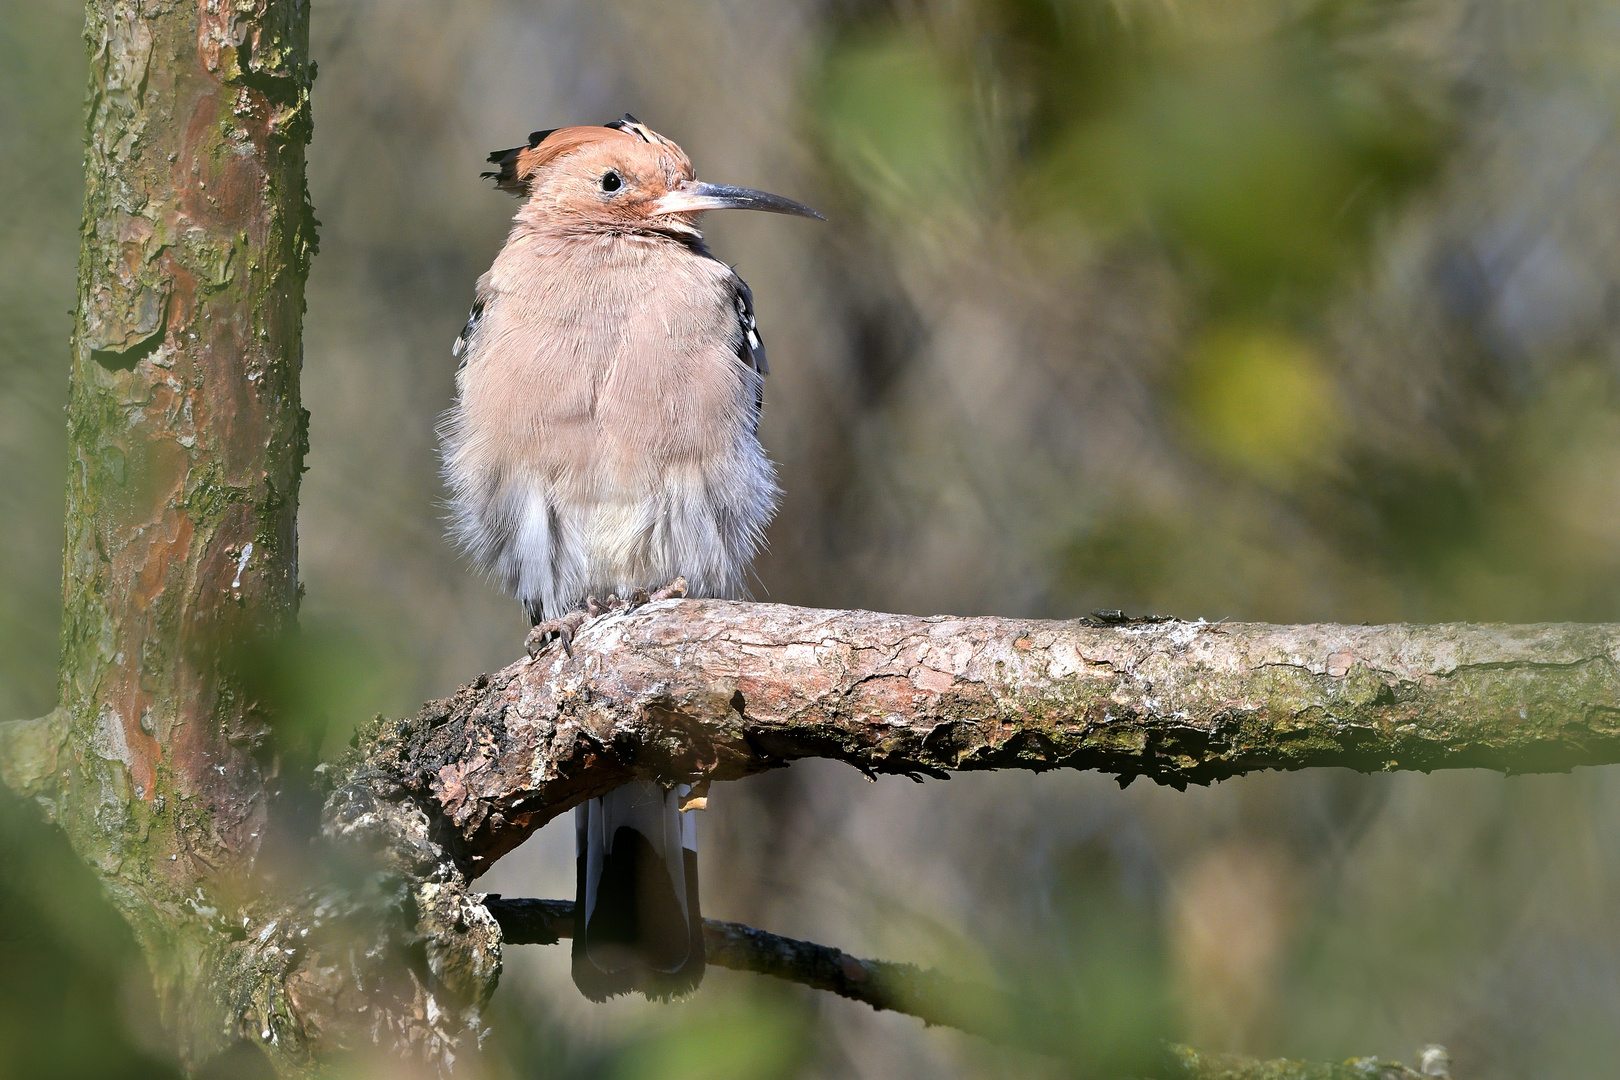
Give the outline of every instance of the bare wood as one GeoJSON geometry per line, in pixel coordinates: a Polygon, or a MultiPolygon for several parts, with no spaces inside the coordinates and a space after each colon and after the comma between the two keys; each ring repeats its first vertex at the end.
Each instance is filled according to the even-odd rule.
{"type": "Polygon", "coordinates": [[[474,877],[555,814],[633,778],[696,783],[734,779],[806,757],[837,758],[867,772],[942,777],[955,770],[1080,767],[1184,787],[1256,770],[1332,766],[1364,770],[1482,767],[1514,772],[1553,771],[1620,760],[1620,627],[1609,625],[1289,626],[1152,621],[1117,625],[990,618],[922,617],[717,601],[669,601],[592,620],[574,638],[571,656],[558,649],[508,667],[378,732],[370,762],[434,808],[459,868],[474,877]]]}

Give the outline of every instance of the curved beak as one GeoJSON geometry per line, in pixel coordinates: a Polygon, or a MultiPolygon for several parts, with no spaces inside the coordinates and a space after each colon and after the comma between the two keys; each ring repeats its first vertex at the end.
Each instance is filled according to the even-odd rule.
{"type": "Polygon", "coordinates": [[[754,189],[695,181],[687,181],[655,202],[651,205],[655,214],[685,213],[724,209],[746,209],[801,216],[824,220],[823,215],[811,208],[788,198],[754,189]]]}

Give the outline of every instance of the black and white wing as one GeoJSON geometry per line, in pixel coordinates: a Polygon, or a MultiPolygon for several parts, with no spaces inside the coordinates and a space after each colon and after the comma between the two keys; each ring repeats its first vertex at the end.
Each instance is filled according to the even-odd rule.
{"type": "Polygon", "coordinates": [[[486,301],[485,297],[480,297],[475,302],[471,309],[467,322],[452,346],[452,356],[458,360],[464,360],[467,350],[477,330],[485,309],[486,301]]]}
{"type": "Polygon", "coordinates": [[[763,393],[764,377],[770,373],[765,349],[757,326],[751,290],[747,284],[734,273],[735,290],[734,294],[740,333],[738,347],[738,358],[756,374],[755,413],[754,420],[756,431],[763,411],[763,393]]]}

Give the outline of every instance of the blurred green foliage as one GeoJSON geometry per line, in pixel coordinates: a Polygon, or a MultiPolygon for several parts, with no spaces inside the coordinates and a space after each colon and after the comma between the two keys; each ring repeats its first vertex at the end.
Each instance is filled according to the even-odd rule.
{"type": "Polygon", "coordinates": [[[769,987],[730,1001],[711,1002],[681,1023],[646,1032],[619,1057],[608,1074],[611,1080],[779,1080],[798,1075],[809,1054],[809,1037],[804,1010],[784,994],[769,987]]]}
{"type": "Polygon", "coordinates": [[[1348,38],[1378,21],[1373,4],[1226,4],[1216,8],[1089,0],[1006,0],[958,7],[923,5],[859,19],[824,64],[817,107],[833,156],[870,202],[894,212],[909,229],[941,211],[940,198],[970,200],[979,214],[1009,214],[1031,231],[1147,232],[1205,267],[1211,289],[1223,306],[1264,306],[1325,287],[1365,246],[1368,223],[1381,207],[1434,173],[1447,128],[1354,51],[1348,38]]]}
{"type": "Polygon", "coordinates": [[[963,200],[972,196],[975,141],[970,127],[967,96],[942,57],[924,43],[900,32],[852,42],[829,57],[819,102],[836,160],[859,182],[874,207],[909,217],[946,210],[951,199],[963,200]]]}
{"type": "Polygon", "coordinates": [[[58,0],[39,4],[8,0],[0,6],[0,253],[0,435],[0,518],[5,524],[0,559],[0,716],[39,715],[54,705],[56,636],[61,601],[60,574],[67,444],[61,411],[66,399],[66,339],[70,331],[81,192],[83,49],[77,35],[83,23],[83,6],[58,0]]]}
{"type": "Polygon", "coordinates": [[[1034,980],[1013,982],[1035,1000],[1054,1004],[1063,1032],[1028,1032],[1024,1041],[1032,1045],[1060,1045],[1077,1074],[1107,1077],[1152,1075],[1162,1056],[1162,1041],[1173,1028],[1170,975],[1164,955],[1162,916],[1151,890],[1129,886],[1115,853],[1099,837],[1067,850],[1054,868],[1053,897],[1060,940],[1034,959],[1034,980]]]}
{"type": "MultiPolygon", "coordinates": [[[[1096,476],[1068,536],[1057,542],[1060,581],[1109,604],[1197,613],[1212,605],[1280,619],[1314,618],[1325,595],[1339,618],[1592,617],[1614,609],[1615,569],[1601,523],[1620,513],[1620,501],[1597,480],[1609,465],[1615,367],[1591,362],[1592,339],[1613,320],[1561,309],[1552,294],[1531,319],[1514,292],[1537,289],[1538,256],[1613,276],[1615,246],[1604,232],[1573,243],[1563,235],[1613,179],[1612,99],[1591,98],[1596,143],[1528,186],[1530,161],[1483,161],[1509,134],[1523,79],[1571,59],[1560,74],[1587,89],[1603,77],[1601,46],[1582,56],[1565,26],[1595,26],[1601,5],[1567,4],[1511,34],[1485,4],[1355,0],[1185,5],[1107,0],[989,0],[856,8],[821,66],[814,112],[835,175],[884,236],[903,281],[931,274],[932,290],[1015,244],[1049,317],[1112,292],[1131,302],[1124,266],[1158,264],[1174,283],[1140,300],[1180,309],[1171,348],[1141,342],[1136,372],[1117,370],[1102,396],[1148,393],[1166,420],[1143,425],[1189,461],[1233,470],[1192,496],[1143,498],[1142,476],[1096,476]],[[1214,544],[1238,572],[1188,590],[1185,576],[1110,575],[1112,538],[1152,520],[1154,565],[1210,562],[1196,547],[1214,544]],[[1249,587],[1247,567],[1296,529],[1312,536],[1288,561],[1318,584],[1294,595],[1249,587]],[[1562,415],[1557,447],[1532,429],[1550,409],[1562,415]],[[1209,522],[1223,513],[1211,500],[1242,505],[1240,529],[1209,522]],[[1526,545],[1519,536],[1530,523],[1571,540],[1526,545]],[[1585,317],[1584,327],[1533,340],[1543,325],[1585,317]],[[1457,205],[1454,223],[1436,219],[1435,206],[1457,205]],[[1588,387],[1578,401],[1564,392],[1570,378],[1588,387]]],[[[1025,332],[1023,347],[1076,370],[1111,364],[1054,326],[1025,332]]],[[[1074,425],[1096,424],[1101,404],[1075,406],[1074,425]]]]}
{"type": "MultiPolygon", "coordinates": [[[[598,5],[324,0],[315,6],[316,133],[309,160],[324,244],[311,281],[305,381],[313,428],[299,539],[306,598],[301,635],[241,657],[241,676],[307,763],[373,712],[398,714],[518,655],[522,613],[471,577],[443,543],[432,430],[454,377],[448,350],[513,208],[477,182],[484,154],[534,129],[635,113],[681,142],[706,178],[778,189],[830,212],[820,231],[714,216],[709,237],[751,282],[774,365],[764,432],[787,496],[760,573],[763,598],[830,606],[1068,616],[1096,607],[1274,621],[1620,618],[1620,202],[1620,26],[1602,0],[1232,0],[852,0],[834,4],[613,1],[598,5]]],[[[1079,1059],[1130,1066],[1165,1028],[1225,1049],[1331,1058],[1448,1042],[1464,1077],[1609,1076],[1616,1053],[1620,790],[1610,769],[1553,777],[1266,775],[1181,794],[1086,777],[972,777],[920,788],[806,766],[718,790],[703,828],[705,908],[870,955],[932,963],[1031,995],[1070,1018],[1079,1059]]],[[[77,0],[0,0],[0,719],[52,705],[66,445],[60,423],[78,219],[85,55],[77,0]]],[[[511,950],[481,1069],[490,1077],[781,1076],[1075,1076],[1083,1066],[980,1043],[799,990],[717,970],[687,1003],[583,1005],[567,980],[565,950],[511,950]]],[[[0,1075],[165,1075],[146,1050],[130,947],[49,831],[10,810],[0,815],[0,926],[0,993],[0,1075]]],[[[497,868],[491,888],[566,896],[573,880],[566,821],[497,868]]],[[[1005,1019],[1033,1047],[1055,1041],[1034,1014],[1005,1019]]]]}
{"type": "Polygon", "coordinates": [[[1180,402],[1197,436],[1221,459],[1249,470],[1262,480],[1286,483],[1298,470],[1319,464],[1333,450],[1345,424],[1329,372],[1306,343],[1273,327],[1249,329],[1228,324],[1216,326],[1193,350],[1183,375],[1180,402]]]}
{"type": "Polygon", "coordinates": [[[163,1080],[181,1075],[161,1054],[163,1038],[146,965],[127,926],[100,895],[97,876],[77,859],[64,837],[48,828],[34,809],[0,788],[0,945],[0,1078],[7,1080],[163,1080]]]}

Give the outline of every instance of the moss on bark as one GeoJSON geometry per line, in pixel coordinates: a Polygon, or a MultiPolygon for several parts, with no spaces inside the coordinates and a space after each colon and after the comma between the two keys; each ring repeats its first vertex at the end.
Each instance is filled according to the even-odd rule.
{"type": "Polygon", "coordinates": [[[299,388],[304,281],[316,239],[304,181],[304,149],[311,131],[307,4],[299,0],[91,0],[84,30],[90,58],[84,207],[68,416],[71,447],[60,671],[65,737],[48,802],[81,856],[97,869],[150,957],[165,1015],[193,1064],[232,1040],[246,1025],[215,981],[232,943],[219,927],[231,921],[264,835],[267,796],[279,765],[262,737],[270,722],[237,671],[236,657],[291,628],[296,614],[296,501],[304,444],[299,388]]]}

